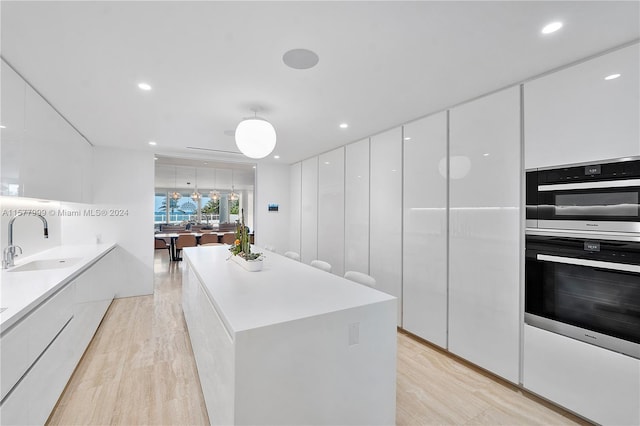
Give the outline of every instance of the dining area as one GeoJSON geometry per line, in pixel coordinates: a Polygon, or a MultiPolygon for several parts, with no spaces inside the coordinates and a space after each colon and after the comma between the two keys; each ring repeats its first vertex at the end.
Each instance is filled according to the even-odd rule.
{"type": "MultiPolygon", "coordinates": [[[[167,250],[169,257],[172,262],[182,261],[181,253],[183,249],[187,247],[227,245],[233,245],[236,239],[236,235],[235,231],[225,231],[203,230],[198,231],[186,230],[178,230],[170,232],[166,230],[154,233],[154,250],[167,250]]],[[[249,234],[251,243],[254,243],[254,234],[249,234]]]]}

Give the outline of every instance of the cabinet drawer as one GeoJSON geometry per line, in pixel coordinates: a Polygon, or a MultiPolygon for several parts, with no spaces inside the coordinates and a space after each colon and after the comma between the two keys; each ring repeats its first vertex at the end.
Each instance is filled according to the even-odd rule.
{"type": "Polygon", "coordinates": [[[38,307],[25,320],[28,324],[30,336],[29,340],[28,357],[33,361],[43,352],[73,315],[74,292],[75,286],[73,283],[66,286],[61,290],[38,307]]]}
{"type": "Polygon", "coordinates": [[[36,308],[19,323],[2,335],[0,342],[2,359],[1,366],[2,377],[0,381],[2,399],[20,379],[53,340],[56,336],[73,316],[73,302],[75,285],[72,283],[67,285],[36,308]]]}
{"type": "MultiPolygon", "coordinates": [[[[0,339],[0,386],[1,394],[0,399],[4,399],[6,395],[24,374],[31,364],[26,358],[28,350],[29,333],[24,323],[20,323],[15,326],[4,333],[0,339]]],[[[5,420],[3,415],[2,422],[5,420]]]]}

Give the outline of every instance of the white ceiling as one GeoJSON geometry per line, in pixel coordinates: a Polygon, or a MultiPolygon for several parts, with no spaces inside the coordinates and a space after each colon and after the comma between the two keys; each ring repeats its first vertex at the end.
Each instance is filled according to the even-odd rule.
{"type": "MultiPolygon", "coordinates": [[[[212,152],[186,149],[192,147],[237,152],[232,136],[226,135],[256,106],[263,108],[260,115],[271,121],[279,134],[275,153],[281,156],[280,162],[291,163],[362,138],[619,45],[640,38],[639,1],[437,2],[433,1],[345,2],[296,2],[138,1],[134,2],[54,1],[1,1],[1,55],[79,129],[94,145],[119,146],[194,157],[210,156],[212,152]],[[319,54],[319,64],[310,70],[294,70],[282,64],[282,54],[293,48],[308,48],[319,54]],[[565,27],[553,35],[541,36],[540,28],[552,20],[563,20],[565,27]],[[150,83],[154,90],[145,93],[136,88],[140,80],[150,83]],[[348,129],[337,128],[342,121],[351,124],[348,129]],[[154,149],[146,144],[151,139],[159,143],[154,149]]],[[[241,155],[230,154],[217,157],[241,160],[241,155]]]]}

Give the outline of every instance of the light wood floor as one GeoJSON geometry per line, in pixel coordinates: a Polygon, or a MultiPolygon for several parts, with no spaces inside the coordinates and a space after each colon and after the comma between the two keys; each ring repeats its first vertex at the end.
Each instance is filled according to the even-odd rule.
{"type": "MultiPolygon", "coordinates": [[[[181,269],[179,264],[168,262],[166,251],[157,251],[155,266],[155,295],[114,300],[95,336],[48,421],[52,425],[204,425],[209,423],[202,395],[188,335],[181,308],[181,269]]],[[[398,334],[397,403],[397,425],[561,425],[588,424],[580,419],[551,406],[484,372],[402,332],[398,334]]]]}

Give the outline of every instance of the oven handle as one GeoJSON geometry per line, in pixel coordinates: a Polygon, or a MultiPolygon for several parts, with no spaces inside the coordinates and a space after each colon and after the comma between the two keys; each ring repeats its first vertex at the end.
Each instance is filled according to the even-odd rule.
{"type": "Polygon", "coordinates": [[[541,261],[545,261],[589,267],[607,269],[636,273],[640,273],[640,265],[623,264],[617,263],[590,260],[578,258],[570,258],[550,255],[538,254],[536,258],[541,261]]]}
{"type": "Polygon", "coordinates": [[[624,179],[626,180],[604,181],[599,181],[575,183],[560,184],[540,185],[538,187],[538,192],[569,190],[589,189],[608,188],[622,188],[640,186],[640,179],[624,179]]]}

